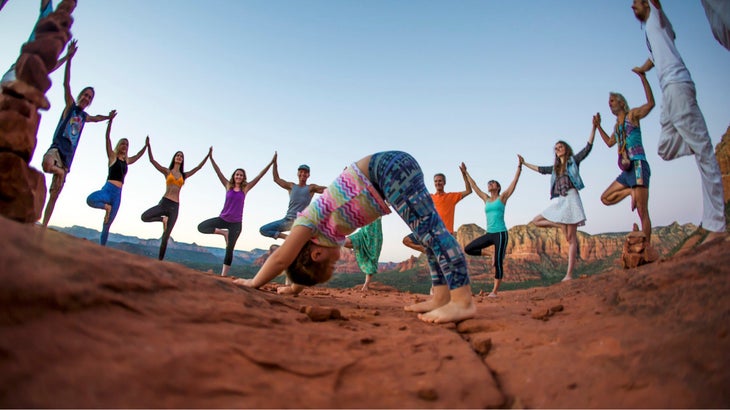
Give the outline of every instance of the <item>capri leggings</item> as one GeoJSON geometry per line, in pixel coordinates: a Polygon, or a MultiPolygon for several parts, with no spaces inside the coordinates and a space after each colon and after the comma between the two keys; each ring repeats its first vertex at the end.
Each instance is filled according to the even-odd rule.
{"type": "Polygon", "coordinates": [[[425,246],[433,286],[448,285],[451,291],[469,284],[469,280],[465,255],[455,239],[448,231],[436,211],[432,198],[425,185],[422,170],[414,158],[405,152],[389,151],[373,154],[369,163],[370,181],[408,225],[420,243],[425,246]]]}
{"type": "Polygon", "coordinates": [[[501,280],[503,277],[503,261],[505,256],[508,239],[508,231],[501,231],[503,232],[488,233],[475,239],[466,246],[465,249],[466,254],[473,256],[480,256],[483,249],[493,245],[495,246],[494,262],[495,272],[495,279],[501,280]]]}
{"type": "Polygon", "coordinates": [[[215,233],[215,229],[228,229],[228,236],[224,264],[230,267],[232,263],[233,251],[237,240],[242,230],[242,222],[228,222],[219,217],[215,217],[201,222],[198,226],[198,231],[205,234],[211,234],[215,233]]]}
{"type": "Polygon", "coordinates": [[[158,259],[163,260],[166,252],[167,244],[169,237],[178,217],[179,207],[179,203],[163,197],[157,205],[145,211],[141,217],[142,221],[147,222],[161,222],[163,216],[167,216],[168,220],[167,221],[166,228],[162,235],[158,259]]]}
{"type": "Polygon", "coordinates": [[[103,247],[106,245],[108,238],[110,227],[116,216],[120,207],[122,190],[123,189],[107,181],[101,190],[94,192],[87,197],[87,204],[91,207],[99,209],[104,209],[107,204],[111,206],[108,220],[103,225],[100,237],[100,243],[103,247]]]}

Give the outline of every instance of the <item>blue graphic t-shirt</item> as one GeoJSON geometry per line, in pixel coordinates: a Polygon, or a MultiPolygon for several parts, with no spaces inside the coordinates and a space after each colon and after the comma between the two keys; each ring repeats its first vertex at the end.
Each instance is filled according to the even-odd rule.
{"type": "Polygon", "coordinates": [[[61,118],[56,129],[51,147],[57,149],[65,167],[70,171],[71,166],[80,138],[88,114],[74,103],[66,116],[61,118]]]}

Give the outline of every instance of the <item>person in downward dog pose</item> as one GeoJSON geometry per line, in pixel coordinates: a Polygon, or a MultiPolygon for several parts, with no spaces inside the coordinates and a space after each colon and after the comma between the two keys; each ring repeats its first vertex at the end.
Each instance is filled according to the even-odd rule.
{"type": "Polygon", "coordinates": [[[563,281],[571,280],[578,251],[577,234],[577,227],[585,224],[586,217],[578,190],[583,189],[584,185],[579,173],[579,165],[591,151],[597,126],[594,122],[591,134],[586,145],[581,151],[574,155],[571,147],[564,141],[558,141],[554,147],[554,162],[552,166],[537,166],[527,163],[522,156],[518,155],[520,162],[529,169],[544,174],[551,174],[551,199],[558,198],[543,213],[535,217],[532,221],[537,227],[552,227],[562,229],[568,243],[568,264],[566,274],[563,281]]]}
{"type": "Polygon", "coordinates": [[[218,234],[224,236],[226,243],[226,250],[221,275],[226,276],[230,269],[233,258],[233,251],[237,240],[242,230],[242,216],[245,199],[249,193],[269,169],[276,159],[276,154],[272,159],[257,176],[247,182],[246,171],[241,168],[236,169],[228,180],[227,180],[212,156],[212,149],[209,156],[212,165],[220,181],[226,190],[226,195],[223,209],[218,217],[205,220],[198,225],[198,231],[205,234],[218,234]]]}
{"type": "Polygon", "coordinates": [[[167,243],[178,216],[179,206],[180,190],[186,181],[201,169],[212,153],[212,146],[198,166],[187,172],[184,169],[184,155],[182,151],[177,151],[174,155],[168,168],[163,167],[154,159],[148,136],[146,143],[148,150],[148,157],[152,165],[161,173],[165,176],[166,186],[166,192],[158,204],[147,210],[141,216],[142,221],[147,222],[162,222],[163,226],[163,231],[158,258],[159,260],[163,260],[166,252],[167,243]]]}
{"type": "Polygon", "coordinates": [[[304,287],[327,281],[332,275],[347,235],[390,212],[386,200],[408,225],[425,248],[432,274],[433,296],[430,300],[406,307],[410,311],[421,312],[418,316],[423,321],[437,323],[454,322],[473,317],[476,311],[472,296],[465,255],[437,213],[430,195],[424,183],[422,170],[414,158],[405,152],[387,151],[366,156],[345,169],[335,181],[299,215],[283,245],[268,258],[253,279],[236,279],[236,283],[256,288],[263,286],[285,270],[292,284],[288,289],[297,294],[304,287]]]}
{"type": "Polygon", "coordinates": [[[465,168],[466,175],[471,186],[476,193],[485,203],[486,225],[486,234],[475,239],[465,246],[466,254],[479,257],[484,249],[490,246],[495,246],[494,258],[495,278],[493,289],[487,297],[497,297],[497,293],[504,275],[503,264],[509,237],[504,217],[505,206],[515,189],[521,174],[523,160],[519,159],[516,173],[511,183],[505,191],[501,193],[501,185],[495,179],[487,182],[487,193],[483,192],[477,185],[465,168]]]}
{"type": "Polygon", "coordinates": [[[129,166],[136,162],[144,153],[147,148],[147,141],[138,153],[131,157],[127,157],[129,145],[128,138],[123,138],[119,140],[114,149],[112,147],[110,134],[111,134],[112,123],[117,113],[115,113],[109,118],[106,133],[106,150],[108,161],[108,176],[107,181],[101,190],[94,192],[87,197],[87,203],[90,207],[105,210],[104,220],[100,238],[100,245],[105,246],[108,238],[110,227],[115,218],[120,206],[121,200],[122,189],[127,171],[129,166]]]}

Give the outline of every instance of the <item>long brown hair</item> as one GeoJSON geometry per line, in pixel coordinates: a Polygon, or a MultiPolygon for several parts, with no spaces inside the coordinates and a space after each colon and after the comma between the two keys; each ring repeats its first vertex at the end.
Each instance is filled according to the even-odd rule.
{"type": "Polygon", "coordinates": [[[235,179],[234,179],[236,172],[241,171],[243,174],[243,180],[241,184],[240,189],[243,190],[247,184],[247,178],[245,170],[241,168],[237,168],[239,169],[234,170],[228,182],[228,185],[227,190],[233,190],[235,187],[235,179]]]}
{"type": "Polygon", "coordinates": [[[554,171],[556,175],[561,175],[564,173],[567,166],[567,162],[573,155],[573,151],[570,145],[564,141],[560,140],[555,144],[562,144],[565,148],[565,162],[561,162],[559,155],[555,154],[554,166],[554,171]]]}

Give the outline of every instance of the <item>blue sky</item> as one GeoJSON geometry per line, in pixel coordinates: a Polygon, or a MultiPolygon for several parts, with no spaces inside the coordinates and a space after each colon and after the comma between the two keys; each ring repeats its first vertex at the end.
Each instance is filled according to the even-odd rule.
{"type": "MultiPolygon", "coordinates": [[[[448,192],[464,189],[458,166],[463,160],[482,189],[491,178],[507,186],[514,174],[518,152],[535,165],[551,164],[553,143],[562,138],[579,151],[590,133],[592,115],[600,111],[605,129],[611,129],[615,120],[607,108],[608,91],[622,92],[633,107],[645,102],[640,80],[630,69],[644,62],[648,54],[639,22],[634,17],[628,0],[438,1],[326,0],[80,1],[76,9],[72,31],[80,46],[72,64],[71,88],[75,95],[86,85],[95,86],[97,96],[87,112],[98,115],[117,108],[111,139],[130,138],[130,152],[137,152],[149,133],[157,161],[166,166],[177,149],[185,152],[187,169],[198,163],[210,145],[225,175],[242,166],[252,179],[278,150],[280,176],[295,182],[297,165],[307,162],[312,167],[311,182],[327,186],[345,165],[373,152],[396,149],[410,152],[421,163],[430,189],[434,172],[446,173],[448,192]]],[[[697,86],[699,102],[715,145],[730,124],[730,54],[713,37],[699,0],[663,0],[663,6],[677,33],[677,44],[697,86]]],[[[701,211],[699,176],[693,157],[664,162],[656,154],[661,95],[655,72],[648,75],[658,105],[641,125],[651,167],[650,212],[655,227],[677,222],[700,224],[701,211]]],[[[105,123],[86,124],[71,172],[51,220],[52,226],[80,225],[100,229],[104,212],[86,206],[85,196],[103,186],[107,174],[104,144],[105,123]]],[[[595,233],[629,230],[638,219],[630,210],[628,200],[610,208],[601,204],[600,195],[618,174],[615,149],[608,149],[597,135],[594,150],[580,168],[586,187],[581,193],[588,220],[582,231],[595,233]]],[[[172,235],[175,240],[223,247],[222,237],[197,233],[197,223],[220,214],[226,193],[208,164],[181,189],[180,216],[172,235]]],[[[164,178],[144,158],[130,167],[113,232],[148,238],[160,237],[162,224],[141,222],[140,215],[164,194],[164,178]]],[[[267,248],[273,241],[259,235],[258,227],[285,215],[288,193],[273,183],[270,172],[248,195],[237,249],[267,248]]],[[[10,0],[0,12],[0,63],[7,67],[15,60],[37,17],[38,1],[10,0]]],[[[505,213],[508,226],[526,224],[549,205],[549,178],[526,169],[505,213]]],[[[38,168],[63,108],[63,68],[52,74],[53,86],[47,95],[53,107],[42,116],[37,149],[31,165],[38,168]]],[[[383,220],[385,238],[381,261],[402,261],[414,252],[400,244],[409,229],[394,213],[383,220]]],[[[472,194],[457,205],[456,226],[467,223],[486,226],[482,200],[472,194]]]]}

